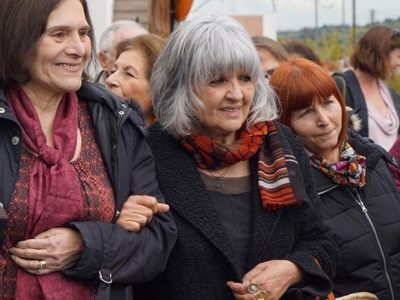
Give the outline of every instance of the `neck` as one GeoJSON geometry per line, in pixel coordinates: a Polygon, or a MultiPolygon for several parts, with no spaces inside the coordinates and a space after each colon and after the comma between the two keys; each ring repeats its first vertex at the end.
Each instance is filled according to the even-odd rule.
{"type": "Polygon", "coordinates": [[[57,110],[59,104],[62,98],[63,94],[59,92],[50,92],[42,90],[33,85],[28,84],[21,85],[22,90],[24,91],[32,103],[39,117],[42,115],[55,114],[57,110]]]}
{"type": "Polygon", "coordinates": [[[321,154],[321,158],[322,157],[327,160],[328,163],[335,163],[339,161],[340,159],[340,149],[341,148],[337,147],[333,149],[329,151],[328,151],[325,153],[321,154]]]}
{"type": "Polygon", "coordinates": [[[376,78],[370,74],[366,72],[359,70],[361,69],[357,69],[354,71],[357,78],[361,85],[362,84],[370,84],[368,85],[374,84],[378,82],[378,78],[376,78]]]}
{"type": "Polygon", "coordinates": [[[147,115],[144,116],[145,122],[145,124],[147,128],[154,124],[154,121],[155,117],[151,114],[147,115]]]}
{"type": "Polygon", "coordinates": [[[240,161],[227,167],[221,168],[216,170],[202,169],[197,169],[200,171],[214,177],[241,177],[246,176],[250,174],[250,162],[251,161],[248,160],[244,161],[240,161]]]}

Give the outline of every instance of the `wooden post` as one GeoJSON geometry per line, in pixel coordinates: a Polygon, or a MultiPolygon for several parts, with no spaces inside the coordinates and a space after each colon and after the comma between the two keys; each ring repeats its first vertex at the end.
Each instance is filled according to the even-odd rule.
{"type": "Polygon", "coordinates": [[[171,0],[150,0],[150,5],[149,28],[149,32],[158,35],[162,37],[168,37],[171,31],[171,16],[170,12],[171,10],[171,0]]]}

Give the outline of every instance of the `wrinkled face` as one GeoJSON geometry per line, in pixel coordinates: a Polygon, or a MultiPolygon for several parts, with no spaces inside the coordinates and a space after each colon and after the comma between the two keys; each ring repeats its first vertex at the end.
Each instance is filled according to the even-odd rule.
{"type": "Polygon", "coordinates": [[[45,32],[38,41],[36,48],[36,54],[32,61],[27,61],[27,68],[31,77],[30,81],[22,86],[28,87],[32,87],[36,90],[52,93],[62,93],[79,90],[82,82],[82,74],[86,63],[91,53],[91,41],[88,35],[90,28],[86,20],[82,4],[79,0],[64,0],[49,16],[47,26],[45,32]]]}
{"type": "Polygon", "coordinates": [[[273,71],[279,66],[279,62],[270,52],[265,49],[259,49],[257,50],[259,55],[262,67],[263,73],[268,80],[269,82],[270,75],[271,77],[273,71]]]}
{"type": "Polygon", "coordinates": [[[329,158],[331,153],[336,147],[342,127],[342,109],[338,100],[333,95],[328,99],[314,101],[312,106],[292,112],[291,116],[290,125],[293,131],[300,136],[304,145],[308,150],[325,158],[329,158]]]}
{"type": "Polygon", "coordinates": [[[392,73],[393,72],[397,69],[396,68],[400,67],[400,48],[395,48],[397,49],[392,50],[389,55],[389,61],[391,69],[392,73]]]}
{"type": "Polygon", "coordinates": [[[205,106],[205,112],[199,114],[200,124],[196,129],[200,132],[207,135],[212,138],[227,144],[233,143],[236,139],[236,132],[247,119],[255,91],[255,85],[252,78],[240,70],[238,70],[228,76],[221,74],[216,76],[202,89],[196,87],[195,93],[205,106]]]}
{"type": "Polygon", "coordinates": [[[122,52],[116,61],[111,75],[106,80],[107,87],[114,93],[123,99],[129,99],[133,98],[137,100],[142,109],[145,116],[149,115],[151,112],[151,102],[149,86],[149,82],[147,76],[147,61],[140,51],[136,50],[129,50],[122,52]]]}

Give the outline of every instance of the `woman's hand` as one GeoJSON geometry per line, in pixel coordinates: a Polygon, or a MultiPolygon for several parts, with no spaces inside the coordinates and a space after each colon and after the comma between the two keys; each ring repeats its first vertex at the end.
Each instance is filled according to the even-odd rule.
{"type": "Polygon", "coordinates": [[[156,198],[151,196],[141,195],[133,195],[128,198],[124,204],[118,219],[116,223],[129,231],[136,232],[140,231],[140,229],[152,220],[154,214],[167,212],[169,208],[168,204],[158,203],[156,198]]]}
{"type": "Polygon", "coordinates": [[[60,271],[72,267],[79,259],[83,250],[84,246],[82,238],[79,232],[75,230],[67,228],[53,228],[51,229],[39,234],[34,238],[19,242],[16,246],[10,249],[11,257],[16,264],[27,272],[38,275],[51,273],[56,271],[60,271]],[[42,268],[40,271],[40,263],[42,260],[42,268]]]}
{"type": "Polygon", "coordinates": [[[259,264],[245,275],[243,279],[243,283],[236,283],[231,281],[227,282],[228,287],[233,291],[236,300],[252,300],[256,298],[247,290],[250,283],[258,285],[259,291],[265,291],[268,295],[268,300],[278,300],[286,292],[288,288],[301,280],[303,276],[302,272],[293,262],[286,260],[274,260],[265,262],[259,264]]]}

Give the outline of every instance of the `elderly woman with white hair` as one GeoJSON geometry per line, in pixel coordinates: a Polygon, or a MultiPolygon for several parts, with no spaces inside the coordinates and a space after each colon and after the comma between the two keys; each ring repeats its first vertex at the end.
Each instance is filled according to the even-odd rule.
{"type": "Polygon", "coordinates": [[[336,246],[321,219],[321,211],[310,168],[300,140],[288,128],[273,121],[277,116],[274,93],[265,81],[257,52],[249,35],[237,21],[227,16],[206,16],[183,22],[170,36],[155,65],[150,82],[154,111],[159,122],[150,127],[149,144],[155,157],[157,180],[177,224],[178,239],[163,274],[140,291],[146,299],[208,299],[240,300],[263,299],[313,299],[317,296],[326,296],[332,289],[331,277],[334,272],[336,261],[336,246]]]}

